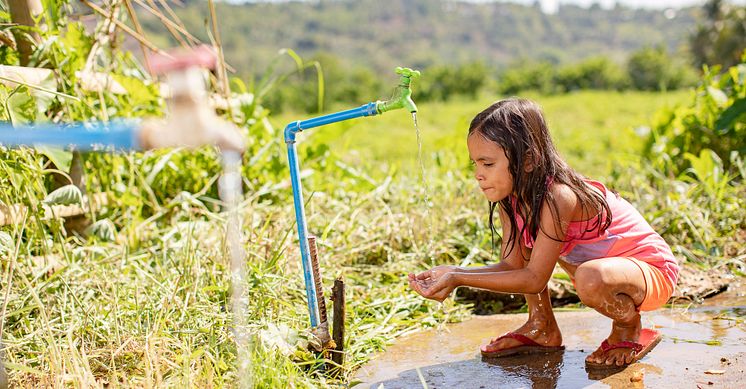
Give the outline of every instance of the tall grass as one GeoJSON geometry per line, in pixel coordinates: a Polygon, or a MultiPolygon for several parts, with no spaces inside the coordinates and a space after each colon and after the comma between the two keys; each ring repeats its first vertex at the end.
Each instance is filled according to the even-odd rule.
{"type": "MultiPolygon", "coordinates": [[[[214,184],[220,172],[217,151],[206,148],[193,151],[165,150],[142,153],[85,155],[88,189],[110,193],[110,204],[89,218],[111,222],[110,234],[74,234],[65,230],[61,220],[43,221],[40,203],[50,188],[50,164],[38,151],[0,149],[0,201],[6,205],[22,203],[31,210],[21,223],[0,227],[0,321],[4,360],[12,385],[22,387],[112,386],[117,387],[233,387],[236,383],[236,354],[230,307],[231,277],[224,232],[226,219],[214,184]]],[[[486,96],[476,101],[421,104],[418,118],[423,129],[427,186],[423,184],[418,166],[416,137],[409,114],[401,112],[314,129],[298,137],[310,232],[318,236],[322,272],[327,290],[334,277],[344,277],[348,286],[346,361],[339,379],[326,378],[321,372],[322,357],[308,351],[308,320],[281,128],[298,116],[290,114],[271,118],[251,90],[239,81],[233,83],[231,118],[245,131],[249,144],[243,171],[247,195],[241,206],[248,273],[244,286],[250,296],[246,321],[251,335],[252,380],[257,387],[312,387],[349,383],[352,371],[399,336],[468,316],[468,307],[448,302],[445,311],[407,289],[406,273],[445,263],[466,265],[492,262],[490,234],[485,225],[487,208],[467,168],[464,133],[471,117],[494,99],[486,96]]],[[[703,266],[728,266],[743,270],[746,209],[743,179],[713,179],[707,168],[689,181],[676,180],[635,161],[643,144],[633,129],[649,122],[657,107],[683,99],[684,94],[583,92],[566,96],[532,96],[543,105],[560,150],[573,166],[586,175],[602,178],[636,204],[684,257],[703,266]]],[[[36,57],[58,71],[61,92],[80,100],[53,99],[41,108],[31,90],[0,88],[2,118],[61,122],[161,114],[161,99],[156,87],[130,55],[108,46],[105,35],[89,37],[79,24],[66,21],[66,2],[48,11],[49,27],[36,57]],[[82,91],[77,73],[88,66],[111,75],[129,91],[126,95],[82,91]],[[93,47],[98,47],[97,61],[87,61],[93,47]]],[[[699,164],[719,173],[717,162],[699,164]]]]}
{"type": "MultiPolygon", "coordinates": [[[[59,221],[41,223],[33,212],[23,224],[0,228],[11,239],[2,251],[3,340],[11,383],[23,387],[52,386],[179,386],[218,387],[234,385],[236,357],[229,305],[230,278],[219,199],[215,199],[214,180],[219,172],[214,151],[207,149],[192,153],[182,151],[88,157],[89,170],[101,172],[89,178],[89,184],[115,192],[110,206],[96,217],[112,219],[117,229],[114,240],[65,235],[59,221]]],[[[467,316],[468,307],[451,303],[445,311],[407,290],[406,273],[442,263],[479,264],[493,261],[486,223],[486,204],[477,190],[464,159],[464,148],[452,145],[462,137],[460,124],[476,109],[466,102],[451,106],[422,104],[420,118],[424,132],[430,207],[424,203],[425,194],[416,160],[416,141],[406,114],[392,114],[357,122],[346,132],[334,127],[316,129],[300,141],[302,167],[311,174],[305,177],[309,231],[318,236],[322,271],[327,290],[333,278],[343,276],[347,283],[348,310],[345,374],[336,381],[321,375],[319,356],[308,351],[308,317],[286,169],[281,141],[261,141],[270,146],[245,175],[249,191],[242,205],[248,272],[245,286],[250,295],[248,321],[252,339],[252,378],[257,387],[313,387],[348,382],[354,369],[401,335],[467,316]],[[376,140],[390,136],[400,141],[388,144],[393,153],[366,157],[365,137],[376,140]],[[361,143],[338,144],[354,134],[361,143]],[[259,167],[278,170],[259,177],[259,167]],[[429,111],[443,113],[441,121],[429,111]]],[[[609,146],[614,127],[624,124],[629,131],[650,112],[621,107],[619,116],[602,107],[588,119],[585,106],[572,103],[578,99],[610,101],[648,107],[656,95],[640,95],[639,103],[627,95],[591,93],[565,97],[536,98],[544,104],[558,143],[569,160],[589,163],[601,157],[617,161],[610,170],[597,169],[610,185],[634,202],[682,256],[705,266],[719,265],[729,258],[737,268],[746,251],[737,238],[744,235],[744,186],[728,186],[716,199],[698,182],[687,183],[664,177],[620,154],[592,152],[580,154],[563,144],[584,144],[591,132],[603,149],[609,146]],[[579,113],[565,112],[572,107],[583,107],[579,113]]],[[[38,155],[24,150],[5,153],[1,165],[16,191],[2,199],[36,204],[45,194],[43,165],[38,155]]],[[[257,140],[275,136],[280,132],[258,127],[250,130],[257,140]]]]}

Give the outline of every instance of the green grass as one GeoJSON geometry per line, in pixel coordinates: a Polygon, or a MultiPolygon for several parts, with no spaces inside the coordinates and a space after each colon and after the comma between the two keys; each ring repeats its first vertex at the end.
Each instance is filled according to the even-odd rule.
{"type": "MultiPolygon", "coordinates": [[[[605,176],[610,172],[613,160],[624,160],[639,154],[641,147],[640,137],[633,129],[648,125],[659,108],[684,102],[689,96],[689,91],[676,91],[665,93],[635,92],[581,91],[573,94],[552,96],[529,94],[525,97],[533,99],[542,106],[553,137],[560,151],[575,169],[591,177],[605,176]]],[[[387,174],[391,165],[408,170],[417,169],[417,140],[412,118],[404,111],[393,111],[378,117],[362,118],[308,130],[299,136],[299,146],[327,144],[347,163],[353,165],[374,163],[382,165],[377,170],[382,174],[387,174]]],[[[467,166],[466,135],[471,119],[498,98],[493,96],[484,96],[476,101],[460,100],[443,103],[424,103],[418,105],[418,121],[421,133],[423,153],[426,164],[434,163],[436,154],[445,165],[460,164],[467,166]]],[[[285,113],[271,118],[278,129],[295,120],[302,120],[316,115],[285,113]]],[[[349,106],[336,108],[345,109],[358,105],[352,102],[349,106]]]]}
{"type": "MultiPolygon", "coordinates": [[[[252,340],[252,378],[257,387],[313,387],[347,383],[354,370],[401,335],[468,317],[468,306],[454,305],[445,310],[410,291],[405,280],[406,274],[438,264],[478,265],[492,261],[485,202],[467,168],[464,134],[472,116],[491,102],[490,100],[421,104],[420,118],[428,186],[423,185],[417,163],[417,144],[410,116],[401,112],[310,130],[299,142],[302,168],[311,172],[304,180],[309,231],[318,236],[322,273],[328,295],[333,278],[343,276],[347,284],[347,357],[342,378],[334,381],[319,374],[320,357],[306,350],[308,318],[283,144],[258,137],[252,142],[270,145],[267,158],[244,170],[250,190],[242,207],[247,258],[248,327],[252,340]]],[[[90,158],[90,186],[113,190],[111,205],[97,217],[111,219],[117,228],[115,241],[65,236],[60,221],[40,222],[33,212],[25,224],[0,227],[12,245],[0,244],[0,286],[4,309],[2,337],[11,383],[16,386],[233,387],[236,381],[236,354],[229,303],[231,279],[223,234],[223,219],[212,181],[217,173],[214,152],[202,150],[192,154],[183,152],[168,156],[166,152],[90,158]],[[145,179],[157,164],[164,168],[153,181],[145,179]]],[[[648,123],[657,107],[685,99],[687,94],[583,92],[566,96],[531,96],[543,105],[560,150],[583,174],[609,176],[608,182],[639,207],[654,228],[662,232],[678,253],[701,265],[742,266],[746,250],[739,237],[746,236],[746,185],[734,181],[715,202],[697,181],[683,182],[665,176],[636,161],[641,142],[631,128],[648,123]]],[[[37,154],[13,151],[0,160],[0,171],[5,171],[14,191],[1,193],[5,203],[37,204],[44,195],[44,171],[37,154]]],[[[272,119],[278,128],[297,118],[290,114],[272,119]]]]}

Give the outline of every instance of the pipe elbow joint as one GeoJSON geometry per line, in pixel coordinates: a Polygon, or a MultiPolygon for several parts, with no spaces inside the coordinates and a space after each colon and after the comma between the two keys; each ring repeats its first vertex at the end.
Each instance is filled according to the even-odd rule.
{"type": "Polygon", "coordinates": [[[300,121],[294,121],[296,122],[289,123],[286,127],[284,131],[284,135],[285,143],[288,144],[295,143],[296,135],[297,133],[303,131],[300,127],[300,121]]]}

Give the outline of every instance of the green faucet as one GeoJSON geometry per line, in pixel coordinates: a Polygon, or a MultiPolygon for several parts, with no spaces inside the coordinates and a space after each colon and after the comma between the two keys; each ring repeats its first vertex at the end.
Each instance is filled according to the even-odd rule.
{"type": "Polygon", "coordinates": [[[388,111],[401,108],[405,108],[412,113],[417,112],[417,108],[414,102],[411,98],[412,91],[410,87],[411,79],[420,77],[421,72],[407,68],[397,67],[395,71],[400,75],[400,82],[391,99],[387,101],[376,101],[376,107],[377,113],[381,114],[388,111]]]}

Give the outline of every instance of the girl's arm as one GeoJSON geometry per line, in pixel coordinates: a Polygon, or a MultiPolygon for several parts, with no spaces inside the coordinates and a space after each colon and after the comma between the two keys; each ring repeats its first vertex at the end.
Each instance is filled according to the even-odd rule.
{"type": "Polygon", "coordinates": [[[547,202],[543,203],[540,221],[540,229],[527,266],[523,268],[506,270],[498,272],[478,273],[460,272],[456,271],[446,274],[424,291],[424,296],[441,301],[447,297],[456,286],[468,286],[500,292],[509,293],[538,294],[543,290],[548,282],[560,254],[568,225],[578,211],[577,197],[569,188],[563,185],[553,185],[554,195],[557,200],[559,223],[555,220],[547,202]]]}
{"type": "Polygon", "coordinates": [[[507,239],[513,226],[503,208],[498,206],[500,221],[501,221],[502,237],[500,255],[506,254],[499,263],[477,267],[464,267],[449,265],[441,265],[415,275],[416,274],[410,274],[408,279],[412,282],[422,281],[428,283],[435,283],[446,274],[454,272],[469,274],[481,274],[515,270],[523,268],[527,262],[526,258],[530,258],[531,252],[524,244],[522,239],[517,238],[512,250],[507,251],[507,239]]]}

